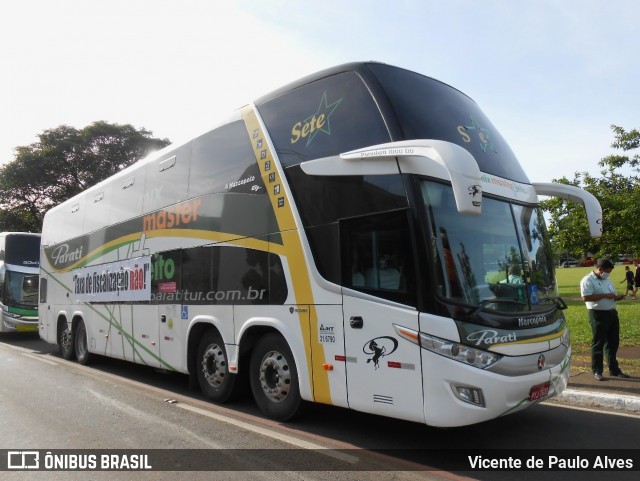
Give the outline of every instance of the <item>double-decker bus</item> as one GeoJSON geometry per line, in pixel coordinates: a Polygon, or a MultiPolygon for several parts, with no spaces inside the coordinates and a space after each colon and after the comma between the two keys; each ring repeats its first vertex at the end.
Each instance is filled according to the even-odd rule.
{"type": "Polygon", "coordinates": [[[0,307],[2,311],[2,318],[0,324],[0,332],[38,331],[38,286],[40,247],[40,234],[16,232],[2,232],[0,236],[0,307]]]}
{"type": "Polygon", "coordinates": [[[537,195],[558,195],[584,204],[593,236],[601,234],[601,210],[596,198],[575,186],[531,183],[507,144],[473,100],[456,89],[423,75],[385,64],[369,62],[342,65],[304,78],[239,109],[218,127],[183,144],[169,146],[50,210],[44,218],[41,255],[40,336],[59,345],[62,355],[86,364],[94,353],[184,373],[214,402],[232,402],[247,381],[258,406],[266,416],[283,421],[295,415],[302,401],[311,401],[438,426],[467,425],[517,411],[560,393],[567,385],[571,353],[569,333],[556,287],[552,254],[537,195]]]}

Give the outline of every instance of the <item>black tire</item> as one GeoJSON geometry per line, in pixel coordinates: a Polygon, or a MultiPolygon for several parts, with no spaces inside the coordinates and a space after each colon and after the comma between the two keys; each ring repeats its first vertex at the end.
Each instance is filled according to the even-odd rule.
{"type": "Polygon", "coordinates": [[[296,365],[290,348],[282,336],[275,333],[265,335],[259,340],[253,350],[250,363],[250,383],[253,396],[260,410],[266,417],[280,421],[286,421],[294,417],[299,411],[301,404],[301,399],[296,365]]]}
{"type": "Polygon", "coordinates": [[[74,334],[74,340],[75,352],[76,358],[79,363],[83,365],[87,365],[91,360],[91,355],[88,349],[88,338],[86,328],[83,320],[79,320],[76,327],[74,334]]]}
{"type": "Polygon", "coordinates": [[[66,319],[64,319],[59,323],[58,334],[58,338],[59,352],[62,357],[66,360],[70,360],[74,357],[75,353],[74,334],[68,323],[66,319]]]}
{"type": "Polygon", "coordinates": [[[219,403],[225,403],[233,401],[238,396],[238,380],[236,374],[231,374],[228,369],[228,358],[225,346],[221,338],[218,333],[212,330],[207,330],[198,344],[196,363],[197,378],[202,391],[209,400],[219,403]]]}

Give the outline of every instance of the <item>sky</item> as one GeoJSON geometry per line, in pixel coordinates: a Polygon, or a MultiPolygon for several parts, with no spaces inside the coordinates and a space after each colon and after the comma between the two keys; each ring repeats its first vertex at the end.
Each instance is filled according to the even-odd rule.
{"type": "Polygon", "coordinates": [[[318,70],[353,61],[374,60],[412,70],[450,84],[474,99],[509,143],[532,182],[547,182],[582,171],[599,176],[599,159],[614,153],[612,123],[628,130],[640,127],[640,66],[638,50],[640,43],[640,2],[633,0],[330,0],[315,1],[269,0],[22,0],[0,4],[0,164],[14,160],[16,147],[33,144],[41,132],[64,124],[80,129],[98,120],[144,128],[175,143],[190,139],[212,128],[238,108],[279,87],[318,70]]]}

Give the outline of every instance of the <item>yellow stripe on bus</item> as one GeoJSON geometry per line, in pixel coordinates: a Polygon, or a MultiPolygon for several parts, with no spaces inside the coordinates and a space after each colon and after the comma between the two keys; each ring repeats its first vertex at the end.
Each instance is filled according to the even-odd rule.
{"type": "Polygon", "coordinates": [[[332,404],[329,386],[328,373],[322,369],[313,369],[313,362],[320,367],[325,361],[324,347],[320,344],[318,336],[310,333],[318,333],[318,319],[314,304],[309,271],[289,198],[287,197],[280,174],[276,166],[273,154],[266,138],[266,134],[261,127],[255,112],[251,107],[245,107],[242,113],[264,184],[268,192],[278,224],[278,230],[282,237],[284,249],[284,255],[287,259],[291,275],[296,304],[309,306],[310,314],[308,324],[306,318],[300,317],[299,319],[305,347],[309,378],[312,382],[314,401],[332,404]],[[313,353],[319,355],[321,359],[314,359],[313,353]]]}
{"type": "Polygon", "coordinates": [[[556,332],[543,336],[535,338],[529,338],[518,341],[509,342],[505,343],[500,343],[492,344],[490,350],[492,350],[497,347],[507,346],[512,345],[529,344],[548,341],[562,337],[564,330],[564,326],[560,332],[556,332]]]}
{"type": "MultiPolygon", "coordinates": [[[[146,237],[151,238],[167,237],[197,239],[210,241],[213,243],[223,243],[235,246],[248,248],[260,251],[273,253],[279,255],[285,255],[285,249],[282,245],[253,237],[240,237],[236,234],[196,229],[164,229],[146,232],[146,237]]],[[[113,240],[93,250],[73,264],[62,269],[52,268],[52,272],[65,272],[82,267],[91,261],[105,255],[115,249],[140,242],[141,237],[141,233],[137,232],[113,240]]]]}

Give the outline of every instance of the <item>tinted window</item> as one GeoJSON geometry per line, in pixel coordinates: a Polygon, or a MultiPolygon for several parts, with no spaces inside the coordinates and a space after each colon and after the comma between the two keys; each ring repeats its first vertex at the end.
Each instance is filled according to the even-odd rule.
{"type": "Polygon", "coordinates": [[[338,222],[335,223],[322,225],[305,229],[308,241],[313,254],[316,267],[321,275],[326,279],[337,284],[340,284],[340,274],[339,270],[340,262],[339,257],[336,253],[340,252],[339,231],[338,222]]]}
{"type": "Polygon", "coordinates": [[[340,223],[341,233],[343,241],[342,256],[342,284],[347,287],[368,292],[374,295],[410,305],[415,305],[416,299],[414,275],[414,262],[406,210],[393,213],[385,214],[344,221],[340,223]]]}
{"type": "Polygon", "coordinates": [[[252,304],[283,304],[287,296],[286,282],[281,262],[278,256],[260,250],[227,246],[206,246],[161,253],[154,256],[152,268],[152,298],[156,303],[187,304],[233,304],[237,305],[252,304]]]}
{"type": "Polygon", "coordinates": [[[361,147],[389,141],[389,135],[376,104],[360,77],[351,71],[324,78],[293,90],[258,107],[281,162],[285,166],[296,165],[305,160],[334,155],[361,147]]]}
{"type": "Polygon", "coordinates": [[[84,218],[84,232],[92,232],[108,224],[109,216],[109,200],[114,197],[114,191],[117,184],[112,182],[102,186],[102,188],[83,195],[86,207],[86,214],[84,218]]]}
{"type": "Polygon", "coordinates": [[[40,278],[40,285],[39,289],[40,299],[40,303],[46,303],[47,301],[47,279],[45,278],[40,278]]]}
{"type": "Polygon", "coordinates": [[[6,247],[5,262],[9,264],[20,265],[20,266],[25,265],[33,267],[38,267],[39,263],[40,247],[40,237],[32,235],[8,235],[6,238],[5,249],[6,247]]]}
{"type": "Polygon", "coordinates": [[[156,160],[146,166],[146,181],[143,208],[144,212],[150,212],[179,202],[186,199],[189,174],[190,150],[192,145],[188,144],[179,149],[163,156],[156,160]]]}
{"type": "Polygon", "coordinates": [[[109,221],[108,225],[113,225],[126,220],[140,216],[142,213],[142,209],[145,185],[145,173],[144,169],[137,169],[127,175],[118,178],[111,182],[111,188],[106,191],[111,196],[104,199],[109,204],[109,221]]]}
{"type": "Polygon", "coordinates": [[[377,176],[314,176],[304,174],[299,167],[292,167],[285,171],[291,187],[304,227],[314,226],[337,221],[343,218],[352,217],[407,207],[408,203],[401,175],[377,176]]]}
{"type": "Polygon", "coordinates": [[[337,222],[341,219],[354,217],[391,210],[406,208],[408,203],[403,180],[400,175],[377,176],[312,176],[304,174],[298,166],[289,168],[285,171],[302,220],[316,265],[321,275],[329,281],[339,283],[338,260],[337,256],[339,241],[337,222]]]}
{"type": "Polygon", "coordinates": [[[182,288],[187,291],[202,293],[207,293],[217,288],[218,282],[217,270],[214,270],[214,259],[212,247],[198,247],[196,248],[186,249],[182,251],[182,288]]]}
{"type": "Polygon", "coordinates": [[[220,303],[231,304],[268,304],[268,279],[269,269],[267,252],[250,249],[225,247],[215,249],[217,267],[214,275],[217,279],[217,291],[216,296],[220,299],[220,303]]]}
{"type": "Polygon", "coordinates": [[[478,163],[481,171],[523,183],[529,183],[527,177],[510,148],[499,133],[473,100],[450,86],[416,73],[381,64],[370,64],[369,66],[381,83],[392,104],[400,124],[405,139],[435,139],[448,141],[460,145],[471,153],[478,163]]]}
{"type": "Polygon", "coordinates": [[[223,126],[204,135],[194,140],[192,144],[191,163],[189,178],[189,197],[194,197],[210,193],[233,192],[250,193],[264,193],[265,191],[246,128],[243,121],[238,121],[223,126]],[[260,189],[251,189],[258,185],[260,189]]]}
{"type": "Polygon", "coordinates": [[[152,292],[151,299],[157,303],[164,304],[182,304],[181,267],[181,262],[182,256],[180,250],[173,250],[152,255],[152,283],[151,288],[152,292]]]}

